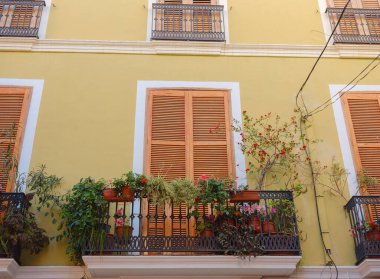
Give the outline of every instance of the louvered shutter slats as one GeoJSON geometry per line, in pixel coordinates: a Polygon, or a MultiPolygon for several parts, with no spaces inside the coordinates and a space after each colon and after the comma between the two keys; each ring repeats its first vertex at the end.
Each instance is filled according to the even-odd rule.
{"type": "Polygon", "coordinates": [[[0,131],[6,134],[2,138],[0,134],[0,192],[10,191],[13,186],[14,181],[12,181],[6,165],[6,161],[12,160],[18,160],[20,148],[19,145],[21,144],[24,127],[30,99],[30,88],[20,88],[0,87],[0,131]]]}
{"type": "Polygon", "coordinates": [[[380,94],[362,93],[364,94],[346,94],[343,98],[348,125],[351,136],[352,147],[355,155],[356,164],[359,170],[364,170],[371,176],[376,177],[378,181],[377,185],[368,188],[367,190],[370,195],[380,195],[380,94]]]}

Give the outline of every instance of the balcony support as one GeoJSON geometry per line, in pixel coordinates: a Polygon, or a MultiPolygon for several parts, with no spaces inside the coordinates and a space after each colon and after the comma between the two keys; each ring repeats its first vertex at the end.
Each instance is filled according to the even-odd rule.
{"type": "Polygon", "coordinates": [[[278,277],[289,276],[295,271],[297,263],[301,260],[301,256],[265,256],[251,257],[251,259],[242,260],[234,256],[148,256],[141,257],[126,256],[84,256],[83,259],[92,278],[133,278],[137,276],[140,278],[172,278],[185,278],[189,279],[196,278],[243,278],[258,279],[265,276],[278,277]]]}

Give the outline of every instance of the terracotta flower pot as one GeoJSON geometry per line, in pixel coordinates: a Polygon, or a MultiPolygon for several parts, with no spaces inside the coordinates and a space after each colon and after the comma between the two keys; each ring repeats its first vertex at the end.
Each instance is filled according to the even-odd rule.
{"type": "Polygon", "coordinates": [[[134,192],[129,186],[125,186],[122,191],[122,198],[123,198],[128,202],[132,202],[134,199],[134,192]]]}
{"type": "Polygon", "coordinates": [[[380,231],[378,229],[374,229],[365,233],[365,238],[370,241],[379,241],[380,239],[380,231]]]}
{"type": "Polygon", "coordinates": [[[260,219],[256,216],[255,215],[251,221],[251,225],[253,226],[255,232],[260,232],[261,230],[261,226],[260,219]]]}
{"type": "Polygon", "coordinates": [[[113,189],[104,189],[103,192],[103,196],[104,200],[109,201],[113,201],[113,199],[115,199],[117,195],[117,192],[113,189]]]}
{"type": "Polygon", "coordinates": [[[243,191],[239,191],[235,193],[231,193],[231,195],[230,202],[234,203],[239,202],[259,202],[260,200],[259,195],[259,191],[253,190],[245,190],[243,191]]]}
{"type": "Polygon", "coordinates": [[[130,226],[117,226],[116,229],[116,234],[118,237],[119,238],[128,238],[132,236],[132,227],[130,226]]]}
{"type": "Polygon", "coordinates": [[[214,235],[214,233],[212,229],[210,228],[206,228],[199,234],[203,237],[213,237],[214,235]]]}
{"type": "Polygon", "coordinates": [[[262,226],[263,232],[264,233],[268,233],[272,234],[275,233],[275,227],[273,222],[271,221],[267,222],[269,221],[264,221],[262,226]]]}

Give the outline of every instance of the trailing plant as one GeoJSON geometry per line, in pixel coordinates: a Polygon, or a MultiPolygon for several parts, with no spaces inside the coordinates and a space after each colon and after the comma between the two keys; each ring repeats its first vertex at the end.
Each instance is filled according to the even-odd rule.
{"type": "Polygon", "coordinates": [[[104,223],[103,216],[107,206],[107,202],[103,199],[102,190],[104,185],[104,181],[96,181],[90,177],[89,178],[81,179],[80,182],[75,185],[69,194],[65,196],[65,203],[62,204],[60,216],[62,220],[60,227],[62,234],[57,238],[60,239],[65,238],[67,241],[67,247],[66,252],[74,263],[82,263],[82,249],[84,242],[84,237],[96,238],[99,231],[99,225],[104,223]]]}
{"type": "Polygon", "coordinates": [[[216,239],[221,248],[225,250],[225,254],[232,254],[240,257],[244,259],[248,256],[256,256],[262,253],[263,249],[260,245],[258,237],[253,227],[249,225],[243,224],[236,226],[226,223],[222,223],[220,227],[218,228],[216,233],[217,235],[216,239]]]}
{"type": "Polygon", "coordinates": [[[170,194],[169,183],[161,176],[153,177],[153,176],[148,179],[148,182],[145,188],[143,188],[141,193],[143,197],[147,197],[152,205],[159,205],[164,206],[166,202],[170,201],[170,194]]]}
{"type": "Polygon", "coordinates": [[[185,204],[189,206],[193,205],[195,200],[199,198],[200,196],[200,192],[198,187],[194,185],[193,181],[186,179],[178,179],[171,181],[168,186],[168,193],[170,197],[170,198],[175,205],[185,204]]]}

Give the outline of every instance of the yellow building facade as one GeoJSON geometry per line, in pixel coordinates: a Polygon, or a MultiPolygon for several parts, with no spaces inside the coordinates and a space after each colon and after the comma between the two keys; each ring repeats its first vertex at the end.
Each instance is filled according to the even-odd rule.
{"type": "MultiPolygon", "coordinates": [[[[138,0],[90,1],[48,0],[41,6],[39,1],[0,0],[0,89],[0,105],[8,101],[1,94],[15,88],[28,88],[29,100],[19,144],[20,172],[26,173],[41,164],[46,164],[50,172],[62,177],[62,192],[69,190],[83,177],[106,178],[117,177],[129,170],[142,173],[146,170],[146,143],[149,108],[148,93],[155,90],[169,92],[227,92],[229,118],[241,121],[243,110],[256,117],[271,112],[285,119],[295,115],[296,95],[327,41],[346,3],[338,0],[291,0],[284,3],[267,0],[170,1],[138,0]]],[[[295,199],[302,254],[283,254],[265,255],[245,260],[232,256],[206,254],[196,255],[153,255],[147,252],[141,254],[84,256],[84,266],[73,266],[65,252],[66,242],[53,242],[35,257],[23,252],[20,265],[9,259],[0,259],[0,278],[80,278],[85,274],[90,278],[236,278],[328,278],[337,276],[333,263],[337,266],[340,278],[379,278],[380,250],[376,238],[373,242],[375,255],[357,259],[358,245],[351,233],[353,218],[345,206],[347,201],[320,188],[315,196],[312,185],[307,185],[308,190],[295,199]]],[[[322,141],[312,146],[312,159],[329,165],[334,157],[349,173],[343,193],[348,199],[357,194],[357,172],[364,168],[380,180],[380,119],[380,73],[375,60],[367,69],[371,72],[342,97],[308,119],[311,126],[308,130],[309,136],[322,141]],[[368,132],[360,136],[362,129],[368,132]]],[[[303,99],[308,111],[312,111],[334,96],[348,90],[347,84],[380,54],[380,1],[352,0],[323,56],[302,92],[303,99]]],[[[245,179],[245,160],[237,144],[239,137],[232,133],[229,173],[245,179]]],[[[47,217],[38,213],[38,222],[51,235],[56,235],[56,228],[47,217]]],[[[9,115],[5,105],[0,118],[9,115]]],[[[197,167],[195,162],[191,174],[195,176],[197,167]]],[[[171,132],[177,128],[171,126],[165,130],[171,132]]],[[[377,184],[370,192],[375,195],[377,184]]],[[[369,203],[378,204],[376,198],[369,203]]]]}

